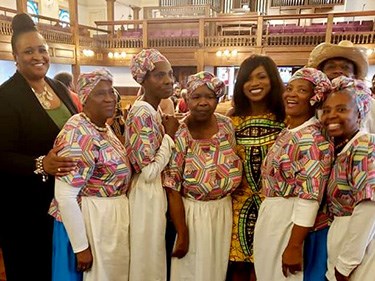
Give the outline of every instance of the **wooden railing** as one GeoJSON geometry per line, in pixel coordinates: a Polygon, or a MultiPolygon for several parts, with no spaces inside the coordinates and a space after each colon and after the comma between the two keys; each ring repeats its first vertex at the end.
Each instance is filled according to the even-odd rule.
{"type": "Polygon", "coordinates": [[[310,6],[318,5],[316,6],[327,6],[342,5],[346,4],[344,0],[272,0],[271,5],[271,7],[289,7],[293,6],[297,7],[310,6]]]}
{"type": "Polygon", "coordinates": [[[192,7],[194,5],[198,5],[203,6],[208,5],[212,7],[216,12],[220,12],[221,8],[221,0],[160,0],[159,3],[159,7],[182,6],[188,6],[192,7]]]}
{"type": "Polygon", "coordinates": [[[216,12],[212,6],[208,5],[201,5],[187,6],[180,5],[176,6],[165,6],[143,7],[144,19],[165,18],[184,18],[188,17],[192,18],[203,17],[212,17],[216,15],[216,12]]]}
{"type": "MultiPolygon", "coordinates": [[[[73,35],[69,27],[62,27],[60,21],[46,17],[40,16],[39,29],[49,43],[59,43],[70,44],[71,48],[82,49],[91,49],[96,52],[107,53],[108,51],[129,53],[134,52],[141,48],[161,48],[165,50],[178,50],[185,49],[189,51],[202,50],[206,53],[227,48],[235,48],[246,51],[257,48],[264,48],[307,47],[311,48],[322,42],[328,42],[337,43],[342,40],[350,40],[355,44],[366,45],[370,48],[375,48],[375,10],[373,11],[325,13],[296,15],[273,15],[261,16],[255,15],[205,18],[156,19],[113,21],[98,21],[94,27],[79,25],[79,46],[74,46],[73,35]],[[282,27],[279,31],[275,31],[274,27],[282,27]],[[319,27],[318,32],[313,29],[319,27]]],[[[0,18],[0,35],[11,35],[10,18],[0,18]]]]}

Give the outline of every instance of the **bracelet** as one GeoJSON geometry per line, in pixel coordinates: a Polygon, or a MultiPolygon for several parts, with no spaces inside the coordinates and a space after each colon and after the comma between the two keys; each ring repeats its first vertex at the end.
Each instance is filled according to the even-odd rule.
{"type": "Polygon", "coordinates": [[[42,176],[42,181],[45,182],[48,180],[48,175],[45,171],[43,167],[43,160],[45,156],[46,155],[42,155],[35,159],[36,163],[36,169],[34,171],[35,174],[38,174],[42,176]]]}

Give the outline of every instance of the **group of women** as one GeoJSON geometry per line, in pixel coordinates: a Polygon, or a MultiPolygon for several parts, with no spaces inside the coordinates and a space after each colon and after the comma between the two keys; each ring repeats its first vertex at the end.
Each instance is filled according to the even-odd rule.
{"type": "Polygon", "coordinates": [[[268,56],[252,55],[241,64],[235,86],[232,109],[224,116],[215,112],[220,97],[224,94],[225,84],[208,71],[189,76],[186,87],[189,114],[180,121],[160,111],[159,102],[173,94],[173,69],[165,56],[155,49],[144,49],[132,58],[131,75],[143,87],[143,94],[132,106],[126,118],[124,144],[117,138],[106,121],[113,116],[117,102],[111,73],[104,69],[82,74],[78,79],[77,91],[84,109],[77,114],[68,92],[62,85],[46,77],[49,65],[48,46],[28,15],[20,13],[13,20],[12,48],[17,67],[17,73],[0,87],[0,127],[1,175],[15,183],[4,187],[0,201],[1,239],[8,281],[28,280],[31,276],[43,281],[68,281],[167,280],[165,235],[167,210],[176,230],[169,280],[213,281],[222,280],[318,280],[316,276],[330,280],[372,280],[375,266],[375,165],[374,136],[363,131],[361,125],[369,109],[370,91],[362,81],[342,76],[330,81],[324,73],[314,68],[303,68],[295,72],[285,89],[275,64],[268,56]],[[328,241],[322,246],[319,237],[322,229],[328,232],[328,241]],[[317,118],[316,109],[322,110],[321,119],[317,118]],[[328,231],[328,220],[333,223],[328,231]]]}

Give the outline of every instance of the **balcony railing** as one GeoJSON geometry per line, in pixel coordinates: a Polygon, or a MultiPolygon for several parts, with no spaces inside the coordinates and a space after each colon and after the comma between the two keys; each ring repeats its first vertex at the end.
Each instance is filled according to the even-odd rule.
{"type": "MultiPolygon", "coordinates": [[[[82,49],[92,49],[96,52],[106,53],[108,50],[131,53],[141,48],[153,48],[172,49],[200,50],[209,51],[231,47],[247,51],[255,48],[298,47],[313,47],[322,42],[328,42],[337,43],[342,40],[350,40],[355,44],[366,45],[370,48],[375,48],[375,11],[364,11],[362,12],[346,12],[294,15],[277,15],[261,16],[253,15],[249,16],[206,18],[155,19],[116,21],[98,21],[96,27],[79,25],[79,46],[74,45],[73,34],[68,26],[63,27],[58,20],[40,16],[39,29],[49,43],[57,43],[70,44],[71,48],[82,49]]],[[[11,16],[2,17],[0,7],[0,36],[11,36],[11,16]]],[[[3,39],[4,42],[10,39],[3,39]]]]}
{"type": "Polygon", "coordinates": [[[216,12],[220,12],[221,6],[221,0],[160,0],[159,3],[159,7],[168,7],[175,6],[173,7],[184,6],[190,6],[188,7],[197,6],[203,6],[208,5],[212,7],[216,12]]]}
{"type": "Polygon", "coordinates": [[[294,6],[298,7],[309,6],[326,6],[343,5],[345,4],[345,0],[272,0],[271,5],[271,7],[289,7],[294,6]]]}

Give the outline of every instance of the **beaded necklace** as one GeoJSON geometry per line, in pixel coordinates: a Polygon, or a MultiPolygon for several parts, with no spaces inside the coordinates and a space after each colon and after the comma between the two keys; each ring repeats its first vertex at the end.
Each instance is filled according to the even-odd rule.
{"type": "Polygon", "coordinates": [[[106,127],[102,127],[98,126],[90,120],[90,118],[83,112],[81,112],[80,115],[86,119],[94,128],[100,132],[107,132],[108,128],[106,127]]]}
{"type": "Polygon", "coordinates": [[[43,108],[48,109],[52,108],[51,107],[51,102],[53,99],[53,93],[49,92],[47,87],[48,86],[44,85],[43,92],[39,93],[36,92],[34,88],[31,88],[34,93],[43,107],[43,108]]]}
{"type": "Polygon", "coordinates": [[[348,142],[357,134],[359,130],[356,130],[351,136],[345,139],[337,144],[335,142],[335,155],[339,154],[348,142]]]}

